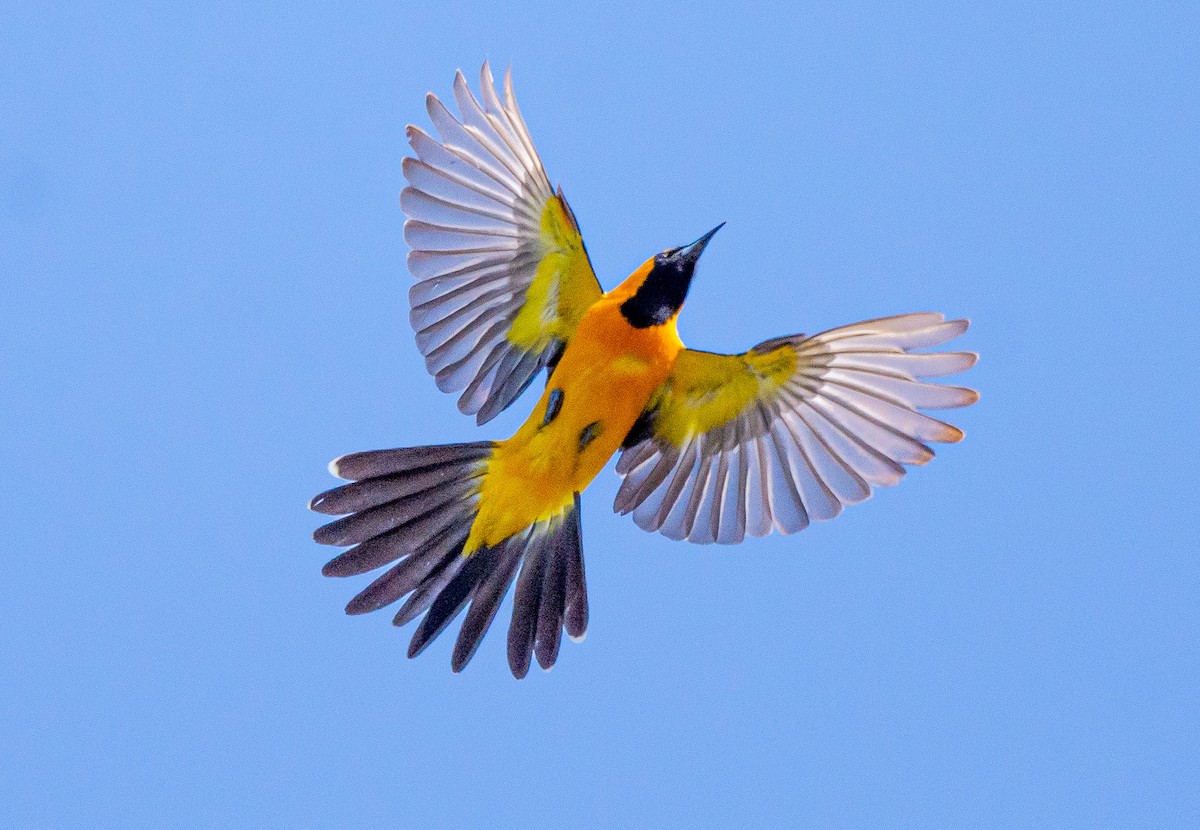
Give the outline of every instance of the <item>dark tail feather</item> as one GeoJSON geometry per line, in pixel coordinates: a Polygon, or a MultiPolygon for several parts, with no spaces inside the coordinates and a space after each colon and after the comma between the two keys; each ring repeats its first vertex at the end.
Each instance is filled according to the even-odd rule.
{"type": "Polygon", "coordinates": [[[351,600],[346,609],[348,614],[360,614],[379,609],[395,602],[424,583],[433,571],[451,556],[459,558],[467,537],[466,529],[456,534],[447,532],[439,539],[424,548],[417,554],[409,555],[387,571],[351,600]]]}
{"type": "Polygon", "coordinates": [[[566,562],[559,545],[555,545],[549,555],[545,570],[535,631],[534,653],[540,666],[545,670],[553,666],[557,659],[561,638],[561,633],[566,601],[566,562]]]}
{"type": "Polygon", "coordinates": [[[471,598],[487,575],[493,570],[496,560],[500,557],[503,546],[480,550],[468,557],[463,557],[464,563],[434,599],[427,613],[415,632],[408,648],[408,658],[414,658],[447,627],[471,598]]]}
{"type": "Polygon", "coordinates": [[[353,481],[410,471],[434,465],[486,459],[491,454],[494,442],[474,442],[469,443],[359,452],[339,457],[330,463],[330,472],[338,477],[353,481]]]}
{"type": "Polygon", "coordinates": [[[536,638],[536,624],[538,619],[545,568],[551,552],[550,546],[543,545],[527,554],[517,582],[514,597],[513,615],[508,633],[508,658],[511,671],[516,678],[523,678],[528,672],[536,638]]]}
{"type": "Polygon", "coordinates": [[[310,501],[310,510],[330,514],[353,514],[318,528],[313,537],[318,543],[333,545],[360,545],[331,561],[325,568],[326,575],[352,575],[382,566],[466,520],[468,528],[474,517],[475,495],[493,445],[490,441],[477,443],[355,453],[335,460],[329,466],[335,474],[357,480],[320,494],[310,501]]]}
{"type": "Polygon", "coordinates": [[[483,578],[473,596],[472,602],[459,632],[452,655],[452,670],[459,673],[470,660],[479,646],[498,611],[499,607],[513,580],[523,552],[523,544],[513,543],[499,545],[497,558],[491,565],[491,572],[483,578]]]}
{"type": "Polygon", "coordinates": [[[526,546],[527,551],[517,586],[508,638],[508,656],[511,672],[519,679],[527,674],[533,653],[543,669],[550,669],[556,663],[565,616],[570,636],[577,639],[585,633],[587,618],[586,589],[584,584],[579,516],[579,497],[576,493],[574,505],[545,524],[537,526],[526,546]]]}
{"type": "Polygon", "coordinates": [[[461,671],[475,653],[521,566],[508,644],[510,669],[517,678],[525,676],[535,649],[540,666],[549,670],[557,658],[563,627],[576,640],[587,630],[587,606],[579,522],[579,499],[557,516],[533,526],[499,544],[464,557],[462,552],[477,510],[479,484],[494,445],[489,442],[366,452],[343,456],[330,464],[331,472],[354,481],[313,498],[310,508],[326,514],[352,513],[318,529],[313,537],[322,544],[355,545],[329,562],[322,571],[329,576],[352,576],[395,563],[349,602],[347,614],[367,613],[408,597],[394,618],[396,626],[404,625],[427,611],[408,648],[410,658],[421,652],[470,603],[453,651],[452,670],[461,671]]]}
{"type": "MultiPolygon", "coordinates": [[[[517,574],[518,567],[524,559],[508,637],[510,670],[518,679],[527,675],[531,653],[536,652],[539,664],[546,670],[553,666],[557,658],[568,601],[573,572],[579,574],[574,584],[582,591],[582,562],[577,503],[552,519],[538,523],[492,548],[478,550],[467,559],[462,558],[431,584],[429,610],[409,645],[409,657],[419,654],[470,603],[453,651],[452,669],[461,672],[476,651],[517,574]]],[[[582,607],[582,629],[586,627],[586,598],[576,594],[576,607],[582,607]]]]}
{"type": "Polygon", "coordinates": [[[574,543],[568,552],[568,563],[566,593],[565,630],[572,640],[579,642],[585,637],[588,623],[588,608],[585,575],[581,540],[582,536],[578,494],[575,494],[575,509],[571,517],[573,525],[572,531],[574,543]]]}

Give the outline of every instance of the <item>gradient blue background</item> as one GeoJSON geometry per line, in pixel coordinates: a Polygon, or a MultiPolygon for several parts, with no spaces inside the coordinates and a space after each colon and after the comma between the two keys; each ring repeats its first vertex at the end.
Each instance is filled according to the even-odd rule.
{"type": "Polygon", "coordinates": [[[0,825],[8,827],[1200,827],[1197,763],[1200,682],[1200,559],[1197,555],[1196,282],[1200,268],[1200,13],[1194,3],[944,4],[655,5],[571,11],[567,4],[282,4],[250,10],[233,1],[184,10],[157,4],[19,4],[0,14],[0,244],[4,550],[0,597],[0,825]],[[938,310],[975,321],[962,345],[984,355],[968,378],[983,401],[951,416],[969,436],[897,487],[799,536],[702,549],[644,533],[610,511],[617,477],[606,471],[583,499],[592,624],[585,645],[565,644],[558,668],[515,683],[495,630],[462,676],[450,674],[448,637],[411,663],[388,614],[347,619],[341,606],[368,579],[324,580],[306,499],[331,484],[325,462],[349,450],[507,436],[530,402],[478,431],[427,378],[408,329],[400,189],[405,123],[425,124],[424,92],[448,93],[456,66],[474,75],[483,57],[515,67],[518,95],[552,178],[564,182],[606,288],[652,253],[729,221],[706,255],[680,326],[685,342],[716,351],[894,312],[938,310]]]}

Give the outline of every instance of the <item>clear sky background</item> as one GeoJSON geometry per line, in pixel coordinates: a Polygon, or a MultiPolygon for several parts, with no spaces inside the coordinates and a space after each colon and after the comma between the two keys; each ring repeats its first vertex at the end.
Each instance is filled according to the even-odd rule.
{"type": "Polygon", "coordinates": [[[0,825],[8,827],[1199,827],[1200,558],[1197,554],[1196,284],[1200,266],[1200,7],[1188,2],[709,4],[293,4],[17,4],[0,13],[0,431],[5,461],[0,696],[0,825]],[[528,399],[481,430],[432,385],[411,339],[399,204],[405,124],[425,124],[424,92],[448,93],[457,66],[474,77],[483,58],[514,67],[518,96],[551,176],[570,196],[604,287],[612,287],[647,256],[729,222],[706,253],[680,326],[684,341],[702,349],[739,350],[768,337],[905,311],[936,310],[974,320],[961,345],[983,355],[965,381],[982,391],[978,406],[951,414],[968,439],[832,523],[731,548],[690,546],[645,533],[610,510],[618,479],[606,470],[584,497],[585,549],[593,618],[585,644],[566,643],[555,671],[511,679],[500,625],[461,676],[449,672],[450,637],[411,662],[388,613],[348,619],[342,605],[368,579],[326,580],[306,499],[333,484],[324,464],[348,450],[505,437],[528,412],[528,399]]]}

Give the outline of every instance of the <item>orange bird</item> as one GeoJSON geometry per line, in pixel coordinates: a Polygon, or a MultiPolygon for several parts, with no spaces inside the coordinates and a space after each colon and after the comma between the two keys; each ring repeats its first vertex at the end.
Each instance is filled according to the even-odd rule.
{"type": "Polygon", "coordinates": [[[406,131],[415,155],[402,161],[408,185],[401,193],[413,286],[410,319],[427,366],[442,391],[459,392],[458,408],[483,424],[512,403],[545,368],[547,383],[528,420],[507,440],[360,452],[331,461],[330,472],[351,482],[314,497],[310,509],[343,517],[316,530],[318,543],[350,547],[324,566],[326,576],[351,576],[391,566],[347,604],[348,614],[365,613],[407,597],[393,620],[398,627],[424,614],[407,651],[413,658],[469,604],[451,657],[453,670],[461,671],[476,650],[515,579],[516,585],[507,649],[511,672],[523,678],[534,655],[545,670],[556,662],[563,629],[575,640],[586,634],[588,607],[580,532],[579,495],[617,451],[621,483],[614,508],[646,530],[697,543],[735,543],[776,530],[788,534],[830,517],[934,457],[926,443],[961,441],[961,430],[917,411],[966,406],[978,400],[973,390],[919,380],[961,372],[976,363],[973,352],[917,352],[963,334],[969,323],[933,313],[908,314],[856,323],[817,334],[774,337],[740,354],[724,355],[684,348],[675,326],[701,254],[721,225],[692,243],[651,256],[611,292],[601,290],[563,191],[553,191],[513,95],[510,73],[500,96],[485,62],[478,100],[459,71],[454,83],[457,118],[431,93],[426,100],[439,139],[412,125],[406,131]]]}

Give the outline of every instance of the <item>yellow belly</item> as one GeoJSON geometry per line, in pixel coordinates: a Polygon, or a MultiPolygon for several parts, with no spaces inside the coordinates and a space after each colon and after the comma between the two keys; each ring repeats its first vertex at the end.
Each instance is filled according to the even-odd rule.
{"type": "Polygon", "coordinates": [[[573,503],[574,494],[586,488],[620,446],[656,388],[665,379],[681,347],[673,320],[666,325],[643,329],[632,328],[619,313],[618,297],[599,300],[585,315],[529,418],[513,436],[497,445],[481,485],[479,510],[463,553],[468,554],[481,547],[495,545],[536,522],[553,517],[573,503]],[[561,390],[561,404],[556,415],[547,422],[546,415],[553,390],[561,390]]]}

